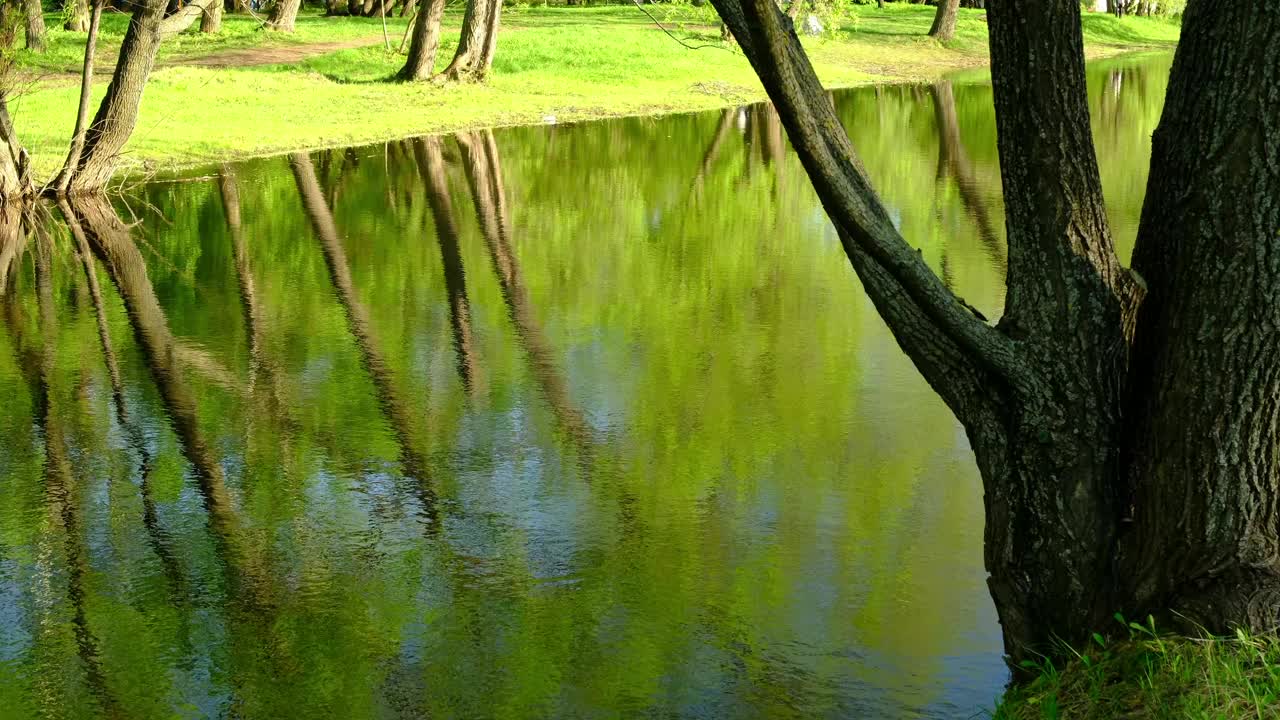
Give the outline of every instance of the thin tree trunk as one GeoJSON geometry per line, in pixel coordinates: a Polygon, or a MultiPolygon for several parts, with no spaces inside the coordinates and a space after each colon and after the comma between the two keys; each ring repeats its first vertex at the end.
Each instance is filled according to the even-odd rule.
{"type": "Polygon", "coordinates": [[[141,99],[161,41],[159,27],[165,7],[165,0],[143,0],[132,16],[122,44],[112,80],[86,133],[84,148],[79,165],[70,183],[69,193],[88,193],[100,191],[109,180],[115,169],[118,156],[135,127],[141,99]]]}
{"type": "Polygon", "coordinates": [[[295,28],[296,18],[301,6],[301,0],[278,0],[269,17],[266,25],[266,29],[284,32],[293,32],[295,28]]]}
{"type": "Polygon", "coordinates": [[[928,35],[942,42],[953,40],[957,21],[959,0],[938,0],[937,11],[931,28],[928,35]]]}
{"type": "Polygon", "coordinates": [[[459,44],[454,57],[444,74],[449,80],[464,80],[483,81],[490,69],[495,51],[502,7],[502,0],[469,0],[464,17],[459,44]]]}
{"type": "Polygon", "coordinates": [[[101,14],[105,0],[95,0],[91,12],[90,23],[83,62],[80,95],[76,123],[69,153],[59,174],[51,184],[55,194],[60,196],[66,194],[71,178],[79,164],[85,142],[97,40],[101,14]]]}
{"type": "Polygon", "coordinates": [[[26,21],[25,26],[25,45],[28,50],[39,53],[44,53],[46,48],[45,35],[45,24],[43,18],[43,10],[41,0],[23,0],[26,21]]]}
{"type": "Polygon", "coordinates": [[[404,81],[418,81],[430,79],[434,70],[440,37],[441,22],[446,0],[422,0],[423,4],[416,17],[409,54],[405,64],[398,74],[397,79],[404,81]]]}

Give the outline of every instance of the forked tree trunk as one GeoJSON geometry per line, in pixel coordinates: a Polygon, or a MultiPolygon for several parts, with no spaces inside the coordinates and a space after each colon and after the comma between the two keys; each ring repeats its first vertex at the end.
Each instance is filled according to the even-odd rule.
{"type": "Polygon", "coordinates": [[[43,10],[41,0],[23,0],[25,15],[25,32],[26,36],[25,43],[26,49],[40,53],[44,53],[46,48],[45,35],[45,24],[43,18],[43,10]]]}
{"type": "Polygon", "coordinates": [[[1110,614],[1182,613],[1213,631],[1236,625],[1270,631],[1280,619],[1280,266],[1279,140],[1272,119],[1280,116],[1280,17],[1266,0],[1190,0],[1155,149],[1135,262],[1152,286],[1120,266],[1107,224],[1087,105],[1078,0],[992,1],[988,8],[993,82],[1009,253],[1005,316],[992,328],[952,294],[900,237],[871,187],[794,33],[771,0],[712,0],[766,86],[866,291],[907,355],[964,424],[984,480],[986,566],[1008,653],[1017,661],[1055,650],[1054,639],[1079,642],[1111,625],[1110,614]]]}
{"type": "Polygon", "coordinates": [[[141,99],[161,41],[160,25],[165,7],[165,0],[142,0],[134,11],[122,43],[112,80],[86,133],[84,149],[68,190],[75,194],[96,192],[105,187],[115,169],[118,157],[135,126],[141,99]]]}
{"type": "Polygon", "coordinates": [[[449,80],[463,80],[484,81],[492,64],[500,23],[502,0],[469,0],[466,9],[458,47],[454,57],[444,74],[449,80]]]}
{"type": "Polygon", "coordinates": [[[959,4],[959,0],[938,0],[937,11],[931,28],[928,35],[940,41],[945,42],[954,39],[959,4]]]}
{"type": "Polygon", "coordinates": [[[440,39],[441,22],[446,0],[422,0],[423,4],[416,17],[408,56],[405,64],[397,75],[397,79],[404,81],[418,81],[430,79],[433,73],[440,39]]]}
{"type": "Polygon", "coordinates": [[[301,6],[301,0],[278,0],[269,17],[266,25],[267,29],[285,32],[293,32],[295,28],[296,18],[301,6]]]}
{"type": "Polygon", "coordinates": [[[70,10],[64,23],[64,29],[68,31],[77,32],[87,32],[89,25],[89,0],[69,0],[70,10]]]}

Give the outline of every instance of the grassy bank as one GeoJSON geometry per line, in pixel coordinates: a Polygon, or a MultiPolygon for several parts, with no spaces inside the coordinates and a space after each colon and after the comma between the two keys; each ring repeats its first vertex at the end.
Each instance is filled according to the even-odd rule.
{"type": "MultiPolygon", "coordinates": [[[[251,18],[228,16],[217,39],[190,33],[166,40],[146,94],[138,126],[127,148],[124,165],[170,167],[299,149],[351,144],[473,127],[576,120],[620,115],[702,110],[763,99],[763,90],[741,52],[720,43],[707,15],[652,8],[677,37],[704,48],[690,51],[667,36],[633,6],[598,8],[513,8],[506,12],[492,79],[483,86],[404,85],[386,82],[404,59],[384,49],[378,19],[320,17],[309,8],[293,36],[261,31],[251,18]]],[[[885,10],[858,5],[832,36],[809,40],[807,45],[823,82],[834,87],[887,81],[926,80],[957,69],[986,64],[986,23],[981,11],[962,11],[956,39],[944,46],[926,37],[933,9],[918,5],[896,4],[885,10]]],[[[30,81],[12,105],[15,124],[41,175],[53,172],[64,154],[74,119],[83,36],[66,32],[50,17],[50,51],[44,57],[21,53],[18,61],[30,81]]],[[[1084,24],[1087,49],[1094,56],[1140,49],[1170,48],[1177,42],[1178,26],[1165,20],[1088,15],[1084,24]]],[[[127,21],[122,15],[104,17],[103,53],[112,60],[127,21]]],[[[460,12],[448,15],[440,64],[448,63],[455,45],[460,12]]],[[[398,45],[406,21],[388,18],[392,46],[398,45]]],[[[105,90],[105,76],[96,86],[98,96],[105,90]]]]}
{"type": "Polygon", "coordinates": [[[1011,690],[994,713],[994,720],[1028,720],[1140,718],[1154,720],[1268,719],[1280,716],[1280,639],[1273,636],[1253,637],[1243,633],[1227,638],[1190,638],[1163,636],[1152,626],[1131,625],[1128,639],[1110,645],[1098,635],[1090,648],[1074,653],[1075,659],[1059,668],[1047,661],[1035,668],[1036,677],[1028,685],[1011,690]]]}

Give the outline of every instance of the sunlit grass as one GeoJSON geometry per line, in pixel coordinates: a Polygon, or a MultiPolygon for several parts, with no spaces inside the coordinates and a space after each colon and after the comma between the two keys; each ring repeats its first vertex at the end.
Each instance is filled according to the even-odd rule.
{"type": "Polygon", "coordinates": [[[1151,619],[1147,624],[1127,623],[1127,637],[1113,644],[1096,634],[1088,649],[1071,651],[1072,660],[1060,666],[1048,661],[1028,664],[1035,677],[1030,683],[1010,690],[994,713],[994,720],[1028,720],[1138,718],[1157,720],[1265,719],[1280,716],[1280,637],[1251,635],[1241,631],[1230,637],[1179,637],[1162,634],[1151,619]]]}
{"type": "MultiPolygon", "coordinates": [[[[124,165],[169,167],[292,150],[359,143],[466,128],[709,109],[763,99],[763,89],[738,48],[720,42],[713,14],[686,9],[652,9],[673,34],[702,49],[690,50],[666,35],[636,8],[508,8],[491,80],[484,86],[387,83],[404,58],[383,48],[381,23],[375,18],[326,18],[309,9],[293,35],[263,31],[254,19],[227,15],[221,33],[213,37],[192,31],[166,40],[146,93],[138,125],[125,153],[124,165]],[[274,66],[242,62],[223,68],[181,66],[184,60],[223,51],[341,42],[364,45],[274,66]]],[[[925,37],[934,11],[927,7],[902,4],[885,11],[857,5],[832,35],[805,41],[822,81],[832,88],[880,81],[927,80],[960,68],[979,67],[986,63],[986,26],[983,12],[962,11],[956,40],[944,45],[925,37]]],[[[11,102],[15,123],[40,175],[52,173],[65,153],[73,121],[83,36],[64,32],[51,15],[48,55],[20,54],[20,62],[29,75],[40,77],[11,102]]],[[[1172,46],[1178,26],[1161,20],[1086,18],[1086,37],[1093,52],[1115,52],[1122,47],[1172,46]]],[[[126,25],[126,17],[115,13],[104,19],[104,57],[112,59],[126,25]]],[[[448,12],[439,63],[447,63],[455,46],[460,5],[448,12]]],[[[406,25],[399,17],[387,19],[391,45],[398,46],[406,25]]],[[[99,96],[106,86],[105,76],[96,85],[99,96]]]]}

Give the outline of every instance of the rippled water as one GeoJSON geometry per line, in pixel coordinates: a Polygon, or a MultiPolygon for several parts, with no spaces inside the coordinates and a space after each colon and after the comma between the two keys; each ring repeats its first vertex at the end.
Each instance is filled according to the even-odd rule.
{"type": "MultiPolygon", "coordinates": [[[[55,209],[39,229],[0,231],[0,718],[968,717],[992,705],[1007,676],[981,561],[981,488],[962,430],[904,358],[863,294],[770,107],[756,106],[717,113],[505,130],[252,161],[142,188],[117,203],[76,206],[76,236],[55,209]]],[[[953,288],[991,317],[999,315],[1005,251],[990,87],[962,82],[935,86],[869,88],[837,94],[840,113],[900,229],[953,288]]],[[[1121,246],[1131,247],[1168,57],[1093,65],[1090,86],[1104,183],[1121,246]]]]}

